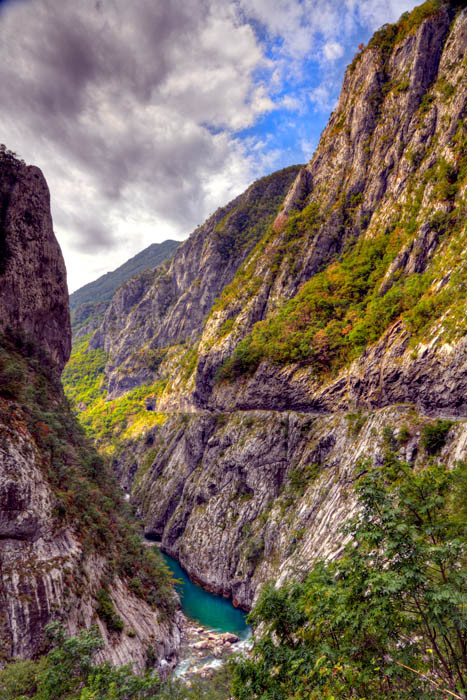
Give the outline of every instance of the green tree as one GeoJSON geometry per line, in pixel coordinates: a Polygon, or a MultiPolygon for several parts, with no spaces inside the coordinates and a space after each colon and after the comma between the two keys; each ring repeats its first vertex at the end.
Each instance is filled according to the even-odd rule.
{"type": "Polygon", "coordinates": [[[351,539],[342,558],[335,562],[317,562],[305,582],[288,585],[279,590],[267,585],[249,620],[254,627],[262,632],[256,637],[251,657],[237,664],[233,686],[235,697],[240,700],[333,699],[444,699],[449,697],[466,698],[467,688],[466,627],[465,518],[459,518],[458,505],[465,480],[465,463],[452,472],[432,461],[418,473],[389,454],[383,469],[365,465],[365,474],[356,485],[360,511],[345,527],[345,532],[351,539]]]}

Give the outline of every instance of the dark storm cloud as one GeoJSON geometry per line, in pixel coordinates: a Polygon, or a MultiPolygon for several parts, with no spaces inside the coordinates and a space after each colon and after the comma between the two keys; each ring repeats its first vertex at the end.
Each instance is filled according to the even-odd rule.
{"type": "Polygon", "coordinates": [[[248,167],[240,148],[232,141],[231,129],[238,126],[224,116],[223,132],[213,137],[205,125],[220,119],[219,115],[231,112],[238,124],[247,125],[254,119],[258,95],[262,104],[258,111],[270,108],[267,100],[254,84],[251,74],[263,58],[251,29],[239,26],[232,12],[216,2],[147,0],[131,3],[121,0],[85,0],[77,4],[74,0],[39,0],[10,6],[0,24],[0,78],[3,93],[0,109],[6,142],[28,160],[38,162],[45,171],[60,207],[55,214],[57,227],[63,227],[72,238],[67,244],[88,252],[110,247],[121,234],[122,219],[137,219],[137,206],[148,220],[167,223],[187,234],[195,221],[201,220],[215,199],[209,179],[219,177],[227,194],[233,183],[228,183],[229,170],[243,181],[248,167]]]}

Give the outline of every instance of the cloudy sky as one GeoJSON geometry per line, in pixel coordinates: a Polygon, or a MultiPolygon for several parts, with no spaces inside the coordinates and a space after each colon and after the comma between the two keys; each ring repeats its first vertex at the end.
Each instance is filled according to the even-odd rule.
{"type": "Polygon", "coordinates": [[[118,266],[147,245],[170,238],[182,240],[218,206],[227,203],[257,177],[289,164],[309,161],[338,95],[345,68],[361,42],[366,42],[374,29],[418,3],[407,0],[0,0],[0,141],[28,162],[41,166],[51,190],[55,230],[66,259],[70,291],[118,266]]]}

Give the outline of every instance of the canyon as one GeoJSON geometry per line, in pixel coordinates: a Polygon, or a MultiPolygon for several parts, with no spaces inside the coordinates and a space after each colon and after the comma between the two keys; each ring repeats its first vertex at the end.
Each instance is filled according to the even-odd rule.
{"type": "MultiPolygon", "coordinates": [[[[434,7],[428,3],[377,32],[348,68],[339,100],[310,163],[264,177],[197,229],[159,269],[130,280],[115,293],[101,326],[80,345],[80,363],[100,362],[90,397],[81,396],[81,419],[111,459],[115,471],[150,536],[160,538],[163,551],[178,559],[195,581],[249,611],[266,580],[282,582],[306,572],[318,557],[337,557],[343,544],[340,527],[355,508],[353,485],[368,463],[381,464],[389,445],[417,470],[430,458],[422,444],[426,427],[452,421],[440,458],[452,467],[466,455],[466,240],[465,217],[466,171],[466,11],[449,2],[434,7]],[[110,419],[118,423],[111,434],[106,427],[110,419]]],[[[76,383],[69,381],[70,398],[76,401],[76,383]]]]}
{"type": "Polygon", "coordinates": [[[179,562],[194,582],[249,612],[266,584],[303,580],[317,559],[337,560],[348,540],[340,528],[358,508],[354,487],[370,468],[383,465],[389,453],[417,472],[438,461],[452,469],[467,459],[466,255],[467,137],[465,120],[467,101],[467,10],[455,2],[427,3],[377,31],[347,69],[340,98],[311,161],[264,176],[196,229],[161,265],[138,272],[105,298],[75,314],[73,348],[64,262],[53,232],[48,188],[42,173],[5,150],[0,154],[0,665],[14,658],[36,658],[44,651],[46,622],[60,619],[69,635],[96,623],[106,643],[99,656],[117,665],[133,662],[137,671],[152,665],[164,676],[176,665],[184,625],[172,583],[160,557],[140,541],[143,533],[179,562]]]}

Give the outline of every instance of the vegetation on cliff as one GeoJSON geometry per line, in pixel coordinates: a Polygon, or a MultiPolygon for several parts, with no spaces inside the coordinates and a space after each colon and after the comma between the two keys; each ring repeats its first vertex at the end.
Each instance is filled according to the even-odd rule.
{"type": "Polygon", "coordinates": [[[379,468],[363,462],[356,465],[359,512],[344,528],[345,534],[351,538],[343,556],[333,562],[317,562],[303,583],[292,583],[279,590],[270,585],[263,590],[260,600],[249,619],[255,629],[260,628],[250,657],[240,662],[236,670],[234,693],[239,700],[268,700],[349,698],[438,699],[449,697],[464,698],[467,690],[467,608],[465,559],[467,513],[465,503],[467,464],[462,463],[452,472],[433,461],[417,472],[388,452],[384,466],[379,468]]]}
{"type": "Polygon", "coordinates": [[[163,414],[153,410],[156,399],[164,389],[167,382],[162,380],[154,384],[141,386],[112,401],[106,400],[103,388],[104,372],[107,355],[101,348],[93,349],[89,347],[90,333],[75,340],[69,361],[62,375],[65,394],[77,412],[80,422],[90,437],[94,438],[97,445],[107,452],[112,451],[120,440],[130,439],[152,426],[162,424],[165,419],[163,414]],[[151,411],[147,408],[148,401],[151,411]]]}
{"type": "MultiPolygon", "coordinates": [[[[460,119],[450,144],[452,162],[440,157],[428,168],[421,167],[426,154],[419,161],[420,169],[411,175],[406,201],[382,227],[378,221],[366,236],[349,241],[339,257],[305,283],[293,298],[283,302],[275,312],[266,319],[255,324],[251,331],[219,369],[218,380],[232,380],[242,375],[253,373],[263,359],[281,365],[297,362],[311,365],[318,375],[333,373],[360,355],[367,346],[377,341],[393,322],[401,318],[414,340],[425,338],[432,326],[436,324],[439,339],[450,341],[465,334],[467,329],[462,313],[467,295],[467,273],[463,264],[467,243],[465,187],[467,180],[467,133],[464,120],[460,119]],[[405,271],[402,265],[394,266],[394,261],[406,251],[422,249],[424,244],[419,232],[423,224],[435,238],[438,248],[432,259],[415,271],[405,271]]],[[[289,219],[284,237],[286,241],[294,239],[294,231],[313,231],[319,211],[315,204],[315,222],[310,224],[309,207],[289,219]]],[[[354,196],[350,211],[354,214],[362,198],[354,196]]]]}
{"type": "Polygon", "coordinates": [[[108,566],[105,583],[109,586],[116,575],[129,582],[130,590],[170,617],[176,606],[170,575],[160,557],[143,546],[138,528],[106,461],[97,453],[72,413],[59,381],[48,372],[47,357],[37,357],[37,351],[29,343],[3,335],[0,340],[0,421],[6,426],[30,433],[41,456],[43,472],[55,495],[54,516],[58,527],[67,526],[77,534],[84,552],[107,552],[108,566]]]}
{"type": "Polygon", "coordinates": [[[98,664],[93,661],[94,656],[102,647],[102,640],[96,628],[84,630],[74,637],[67,638],[58,623],[52,623],[47,626],[48,640],[52,647],[48,654],[38,661],[18,661],[7,666],[0,674],[0,689],[2,700],[87,700],[197,700],[201,697],[205,700],[225,700],[228,696],[228,678],[225,673],[218,673],[210,681],[194,680],[189,687],[182,682],[161,682],[158,676],[149,671],[144,674],[137,675],[133,673],[130,666],[124,666],[117,669],[106,663],[98,664]]]}

